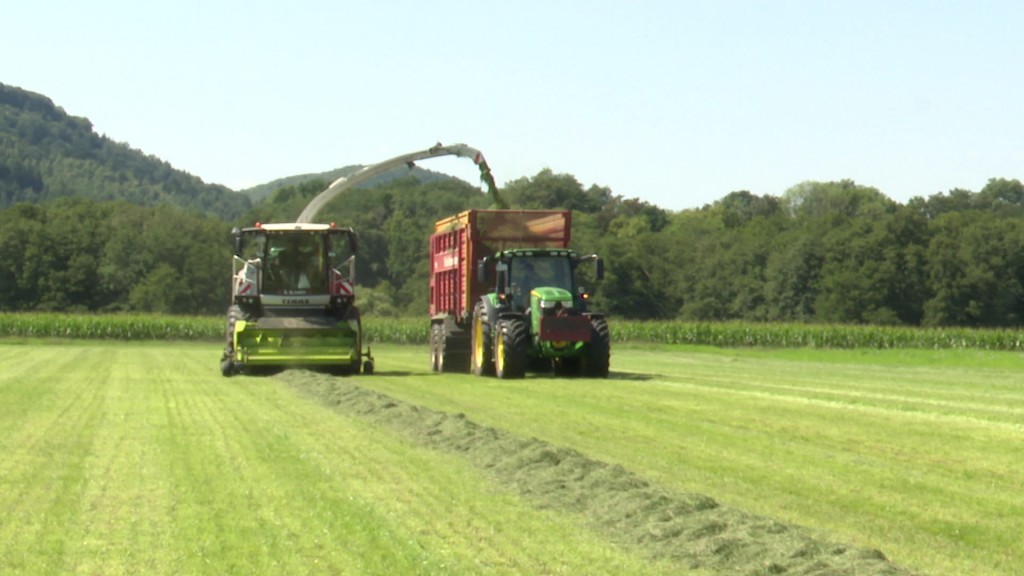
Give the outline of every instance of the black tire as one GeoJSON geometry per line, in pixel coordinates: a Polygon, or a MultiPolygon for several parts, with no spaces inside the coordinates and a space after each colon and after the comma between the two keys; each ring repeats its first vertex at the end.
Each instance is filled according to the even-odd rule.
{"type": "Polygon", "coordinates": [[[234,337],[235,324],[239,320],[245,317],[240,307],[234,304],[228,308],[226,321],[225,348],[221,360],[220,369],[223,376],[229,377],[239,372],[238,366],[235,364],[234,337]]]}
{"type": "Polygon", "coordinates": [[[490,322],[483,303],[478,303],[474,310],[471,328],[471,353],[470,360],[471,372],[477,376],[494,375],[495,371],[494,362],[494,345],[490,322]]]}
{"type": "Polygon", "coordinates": [[[583,376],[594,378],[607,378],[609,374],[610,356],[610,333],[607,321],[603,318],[591,318],[591,340],[582,359],[581,372],[583,376]]]}
{"type": "Polygon", "coordinates": [[[508,318],[498,321],[498,330],[495,336],[495,371],[498,378],[505,379],[523,378],[525,374],[529,336],[526,322],[520,318],[508,318]]]}
{"type": "Polygon", "coordinates": [[[226,377],[231,377],[237,373],[234,363],[230,357],[226,356],[222,358],[220,366],[221,374],[226,377]]]}
{"type": "Polygon", "coordinates": [[[438,372],[459,373],[467,373],[469,370],[470,354],[468,338],[460,331],[453,334],[446,326],[442,325],[438,342],[438,349],[439,359],[438,372]]]}

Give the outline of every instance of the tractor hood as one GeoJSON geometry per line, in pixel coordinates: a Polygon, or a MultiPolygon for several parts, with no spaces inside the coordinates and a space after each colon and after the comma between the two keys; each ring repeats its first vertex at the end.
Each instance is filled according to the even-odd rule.
{"type": "Polygon", "coordinates": [[[539,308],[538,312],[543,311],[551,311],[561,309],[572,309],[574,302],[572,293],[564,288],[554,287],[539,287],[533,289],[530,294],[531,298],[531,307],[539,308]]]}

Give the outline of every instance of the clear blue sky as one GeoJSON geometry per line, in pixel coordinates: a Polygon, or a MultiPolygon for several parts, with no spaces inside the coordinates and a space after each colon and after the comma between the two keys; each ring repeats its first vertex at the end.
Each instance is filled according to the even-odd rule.
{"type": "MultiPolygon", "coordinates": [[[[1024,2],[992,1],[598,1],[490,2],[183,0],[171,2],[34,0],[7,4],[0,20],[0,82],[44,94],[70,114],[89,118],[99,133],[160,158],[204,180],[240,189],[286,176],[374,162],[441,143],[465,143],[483,150],[500,184],[548,169],[674,210],[699,207],[737,190],[778,196],[800,181],[852,179],[900,201],[959,188],[977,191],[992,177],[1024,178],[1024,2]]],[[[475,168],[468,161],[449,158],[423,162],[422,166],[477,182],[475,168]]]]}

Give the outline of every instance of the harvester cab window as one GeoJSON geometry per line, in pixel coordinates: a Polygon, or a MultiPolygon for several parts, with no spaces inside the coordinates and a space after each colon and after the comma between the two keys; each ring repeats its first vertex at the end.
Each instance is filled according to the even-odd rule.
{"type": "Polygon", "coordinates": [[[354,271],[352,271],[355,254],[351,241],[347,235],[339,234],[332,234],[327,237],[328,251],[328,259],[330,266],[346,276],[352,276],[354,271]]]}
{"type": "Polygon", "coordinates": [[[316,234],[287,233],[283,234],[273,234],[268,237],[265,289],[270,293],[297,294],[323,293],[327,291],[322,236],[316,234]]]}
{"type": "Polygon", "coordinates": [[[243,237],[242,245],[242,249],[240,257],[247,261],[252,261],[261,260],[263,259],[266,240],[266,236],[261,234],[257,235],[249,234],[243,237]]]}

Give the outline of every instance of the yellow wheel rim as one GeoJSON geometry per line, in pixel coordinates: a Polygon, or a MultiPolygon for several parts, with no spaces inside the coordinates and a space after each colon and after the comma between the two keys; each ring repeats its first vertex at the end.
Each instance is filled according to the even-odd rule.
{"type": "Polygon", "coordinates": [[[481,367],[483,364],[484,349],[483,342],[483,327],[481,318],[477,318],[474,324],[474,338],[473,361],[474,367],[481,367]]]}
{"type": "Polygon", "coordinates": [[[500,333],[496,335],[494,346],[495,367],[498,374],[504,373],[504,345],[502,336],[500,333]]]}

